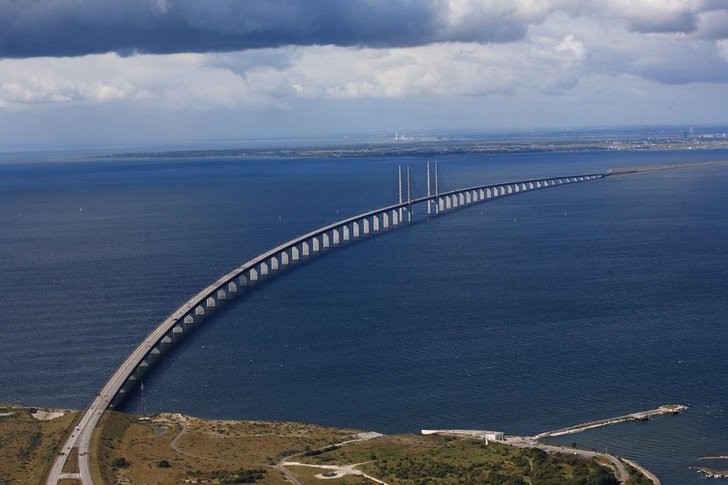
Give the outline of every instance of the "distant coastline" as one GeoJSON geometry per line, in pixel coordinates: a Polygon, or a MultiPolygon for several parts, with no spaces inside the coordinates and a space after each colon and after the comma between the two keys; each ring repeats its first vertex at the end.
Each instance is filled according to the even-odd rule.
{"type": "Polygon", "coordinates": [[[323,158],[394,157],[434,157],[448,155],[489,155],[494,154],[623,150],[695,150],[728,148],[728,134],[721,131],[692,135],[679,130],[662,130],[656,132],[637,130],[636,131],[552,133],[514,135],[430,136],[414,136],[403,139],[373,138],[369,141],[339,142],[333,141],[298,145],[293,141],[276,146],[269,144],[265,147],[236,147],[180,150],[127,152],[103,155],[104,158],[133,159],[217,158],[275,157],[284,158],[318,157],[323,158]]]}

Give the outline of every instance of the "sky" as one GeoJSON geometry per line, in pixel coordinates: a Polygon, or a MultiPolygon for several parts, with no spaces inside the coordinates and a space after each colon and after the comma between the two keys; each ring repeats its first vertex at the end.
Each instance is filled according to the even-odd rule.
{"type": "Polygon", "coordinates": [[[71,146],[115,146],[139,144],[367,134],[417,133],[459,130],[490,131],[648,125],[728,125],[728,0],[0,0],[0,148],[71,146]]]}

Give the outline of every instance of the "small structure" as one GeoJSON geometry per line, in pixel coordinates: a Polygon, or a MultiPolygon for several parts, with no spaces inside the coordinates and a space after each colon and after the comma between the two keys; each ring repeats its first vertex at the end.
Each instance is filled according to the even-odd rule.
{"type": "Polygon", "coordinates": [[[491,441],[504,441],[505,437],[504,433],[499,431],[477,430],[421,430],[422,435],[435,434],[450,435],[475,438],[485,440],[486,442],[491,441]]]}

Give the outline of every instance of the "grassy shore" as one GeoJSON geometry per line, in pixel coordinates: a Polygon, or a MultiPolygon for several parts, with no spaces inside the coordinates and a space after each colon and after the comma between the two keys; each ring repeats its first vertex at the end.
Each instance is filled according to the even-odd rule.
{"type": "MultiPolygon", "coordinates": [[[[290,484],[283,471],[294,474],[298,483],[344,485],[379,483],[415,485],[426,484],[575,484],[605,485],[617,483],[610,469],[593,460],[581,459],[569,454],[554,454],[535,449],[523,449],[477,439],[435,435],[392,435],[362,434],[357,430],[284,422],[206,420],[177,414],[160,414],[148,420],[112,411],[104,415],[92,442],[92,471],[97,484],[260,483],[278,485],[290,484]]],[[[16,406],[0,406],[0,485],[20,483],[40,483],[63,438],[71,429],[77,417],[75,412],[52,413],[16,406]]],[[[636,475],[629,483],[649,483],[636,475]]]]}
{"type": "Polygon", "coordinates": [[[50,410],[12,405],[0,405],[0,485],[13,484],[41,484],[62,441],[68,434],[78,414],[77,412],[50,410]]]}

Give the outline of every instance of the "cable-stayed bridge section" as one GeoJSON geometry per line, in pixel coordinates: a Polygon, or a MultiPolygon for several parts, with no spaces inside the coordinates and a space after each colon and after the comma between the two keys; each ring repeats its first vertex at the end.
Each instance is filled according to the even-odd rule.
{"type": "Polygon", "coordinates": [[[409,167],[407,171],[406,184],[403,184],[401,168],[399,172],[399,201],[395,204],[367,212],[319,228],[282,244],[254,258],[226,274],[191,298],[159,324],[129,355],[108,380],[86,410],[58,456],[46,483],[57,484],[60,479],[78,479],[84,484],[93,484],[88,455],[92,434],[104,412],[121,402],[162,354],[189,331],[231,300],[262,281],[327,251],[410,223],[415,206],[424,207],[429,217],[436,217],[458,209],[500,198],[527,192],[605,178],[611,173],[597,173],[526,180],[477,186],[440,193],[438,185],[437,163],[434,168],[434,191],[430,179],[430,167],[428,162],[427,173],[427,195],[417,198],[411,198],[409,167]],[[61,473],[73,448],[78,450],[78,472],[61,473]]]}

